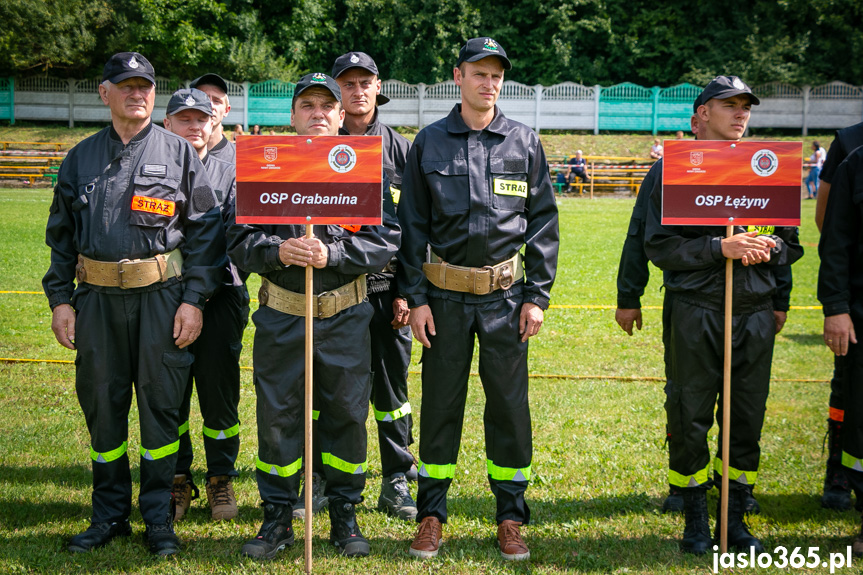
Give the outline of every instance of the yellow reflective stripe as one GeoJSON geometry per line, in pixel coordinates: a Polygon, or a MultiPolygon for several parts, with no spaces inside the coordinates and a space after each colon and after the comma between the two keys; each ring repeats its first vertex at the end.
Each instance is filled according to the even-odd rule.
{"type": "Polygon", "coordinates": [[[107,452],[96,452],[91,445],[90,452],[91,459],[95,462],[104,463],[111,462],[119,458],[127,452],[127,442],[125,441],[117,448],[107,452]]]}
{"type": "Polygon", "coordinates": [[[259,457],[256,457],[256,468],[266,473],[272,475],[277,475],[281,477],[288,477],[297,473],[298,473],[302,466],[302,458],[299,458],[294,462],[287,466],[280,466],[263,462],[259,457]]]}
{"type": "Polygon", "coordinates": [[[360,474],[365,473],[367,466],[367,461],[360,463],[351,463],[341,459],[330,453],[322,453],[322,463],[348,474],[360,474]]]}
{"type": "Polygon", "coordinates": [[[531,466],[529,465],[524,468],[512,468],[499,466],[495,465],[492,461],[487,459],[487,469],[489,477],[492,479],[500,481],[519,481],[526,482],[530,480],[531,472],[531,466]]]}
{"type": "Polygon", "coordinates": [[[189,431],[189,422],[187,419],[187,421],[180,425],[178,429],[178,436],[181,436],[189,431]]]}
{"type": "Polygon", "coordinates": [[[142,446],[140,449],[140,453],[143,458],[147,460],[157,460],[178,452],[179,448],[179,440],[162,447],[155,449],[147,449],[142,446]]]}
{"type": "Polygon", "coordinates": [[[445,465],[428,464],[421,461],[419,463],[418,475],[435,479],[453,479],[456,466],[455,464],[443,464],[445,465]]]}
{"type": "Polygon", "coordinates": [[[863,471],[863,460],[855,457],[844,451],[843,450],[841,462],[843,466],[853,469],[857,471],[863,471]]]}
{"type": "Polygon", "coordinates": [[[710,462],[704,469],[697,472],[693,475],[683,475],[669,468],[669,484],[680,487],[693,487],[705,484],[709,480],[710,462]]]}
{"type": "Polygon", "coordinates": [[[202,431],[204,436],[214,439],[221,440],[236,436],[239,432],[239,422],[230,428],[223,430],[217,430],[202,426],[202,431]]]}
{"type": "MultiPolygon", "coordinates": [[[[734,468],[729,465],[728,470],[729,480],[735,481],[747,485],[755,485],[757,478],[757,471],[744,471],[734,468]]],[[[721,475],[722,471],[722,463],[721,458],[717,457],[714,460],[714,469],[716,473],[721,475]]]]}
{"type": "Polygon", "coordinates": [[[775,231],[775,226],[763,225],[755,226],[757,225],[749,225],[747,228],[747,232],[751,232],[755,231],[763,235],[773,235],[775,231]]]}
{"type": "Polygon", "coordinates": [[[395,421],[413,412],[410,404],[408,401],[395,411],[388,412],[380,411],[373,405],[374,414],[377,421],[390,422],[395,421]]]}
{"type": "Polygon", "coordinates": [[[316,421],[319,419],[320,411],[318,410],[313,410],[312,413],[312,419],[316,421]]]}
{"type": "Polygon", "coordinates": [[[394,204],[397,205],[399,204],[400,196],[400,189],[396,187],[391,185],[390,187],[390,191],[393,201],[394,204]]]}

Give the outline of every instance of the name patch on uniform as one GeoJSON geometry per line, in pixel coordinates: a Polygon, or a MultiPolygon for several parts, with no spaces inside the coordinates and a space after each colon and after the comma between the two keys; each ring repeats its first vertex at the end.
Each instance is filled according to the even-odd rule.
{"type": "Polygon", "coordinates": [[[493,183],[494,194],[514,196],[525,198],[527,197],[528,185],[526,181],[508,180],[494,178],[493,183]]]}
{"type": "Polygon", "coordinates": [[[155,176],[167,176],[167,165],[162,165],[144,164],[142,168],[142,175],[155,176]]]}
{"type": "Polygon", "coordinates": [[[355,233],[359,231],[361,227],[361,225],[351,224],[344,224],[338,226],[352,233],[355,233]]]}
{"type": "Polygon", "coordinates": [[[755,231],[762,235],[773,235],[775,231],[775,226],[765,225],[749,225],[747,228],[747,232],[751,232],[755,231]]]}
{"type": "Polygon", "coordinates": [[[394,205],[398,205],[400,198],[400,189],[395,187],[396,186],[390,186],[390,191],[393,201],[394,205]]]}
{"type": "Polygon", "coordinates": [[[131,209],[134,211],[141,211],[170,217],[174,215],[175,209],[175,202],[173,201],[154,198],[143,196],[134,196],[132,200],[131,209]]]}

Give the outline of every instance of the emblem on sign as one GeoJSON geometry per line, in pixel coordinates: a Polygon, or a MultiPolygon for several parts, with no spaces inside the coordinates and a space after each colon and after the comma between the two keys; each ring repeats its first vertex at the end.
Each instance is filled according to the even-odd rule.
{"type": "Polygon", "coordinates": [[[760,149],[751,157],[751,165],[753,172],[759,176],[766,177],[775,173],[778,168],[778,159],[775,153],[767,149],[760,149]]]}
{"type": "Polygon", "coordinates": [[[350,146],[344,145],[337,145],[330,150],[328,157],[328,163],[333,170],[339,173],[347,173],[355,167],[357,157],[355,152],[350,146]]]}
{"type": "Polygon", "coordinates": [[[264,159],[268,162],[272,162],[276,160],[278,156],[278,147],[264,147],[264,159]]]}
{"type": "Polygon", "coordinates": [[[699,151],[700,152],[696,152],[692,151],[694,152],[690,152],[690,163],[694,166],[700,166],[703,162],[703,152],[699,151]]]}

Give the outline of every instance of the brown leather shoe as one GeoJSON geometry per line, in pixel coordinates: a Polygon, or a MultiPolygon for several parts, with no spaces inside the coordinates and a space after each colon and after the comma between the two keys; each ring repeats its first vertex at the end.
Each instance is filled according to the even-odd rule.
{"type": "Polygon", "coordinates": [[[190,507],[192,500],[198,498],[198,490],[190,478],[184,474],[174,475],[172,490],[172,494],[174,506],[174,522],[181,521],[190,507]]]}
{"type": "Polygon", "coordinates": [[[518,561],[530,559],[530,553],[528,548],[522,539],[519,528],[521,523],[510,520],[505,520],[499,525],[497,536],[501,553],[504,559],[518,561]]]}
{"type": "Polygon", "coordinates": [[[211,509],[211,515],[213,520],[229,520],[235,518],[238,513],[237,505],[235,495],[232,486],[232,477],[225,475],[223,476],[215,476],[208,479],[206,487],[208,502],[211,509]]]}
{"type": "Polygon", "coordinates": [[[440,522],[436,517],[428,516],[423,518],[417,530],[414,540],[409,549],[409,555],[423,559],[427,559],[436,557],[440,546],[442,542],[442,527],[440,522]]]}

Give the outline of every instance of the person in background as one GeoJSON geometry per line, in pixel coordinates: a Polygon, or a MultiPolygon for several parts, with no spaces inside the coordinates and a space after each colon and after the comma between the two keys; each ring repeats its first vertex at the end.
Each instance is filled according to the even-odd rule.
{"type": "Polygon", "coordinates": [[[576,155],[569,160],[570,168],[570,183],[575,183],[576,178],[580,178],[585,183],[591,181],[586,171],[586,161],[583,156],[583,152],[580,149],[576,151],[576,155]]]}
{"type": "Polygon", "coordinates": [[[827,154],[825,149],[819,145],[821,144],[816,140],[812,144],[813,153],[810,157],[810,161],[813,165],[810,169],[806,182],[807,192],[808,194],[807,199],[816,199],[819,187],[819,179],[827,154]]]}
{"type": "Polygon", "coordinates": [[[655,138],[652,145],[650,150],[649,157],[657,160],[662,158],[663,154],[663,147],[659,139],[655,138]]]}

